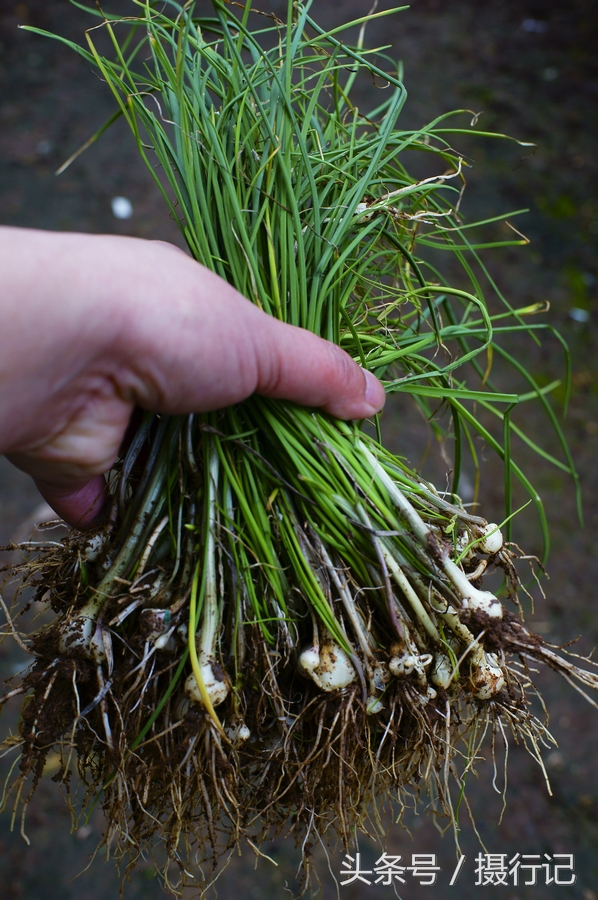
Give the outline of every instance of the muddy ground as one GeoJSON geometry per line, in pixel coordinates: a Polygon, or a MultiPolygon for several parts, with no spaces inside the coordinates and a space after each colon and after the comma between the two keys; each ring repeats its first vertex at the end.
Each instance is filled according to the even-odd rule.
{"type": "MultiPolygon", "coordinates": [[[[516,223],[532,241],[529,247],[488,254],[485,258],[494,278],[514,306],[549,300],[551,321],[569,341],[573,363],[573,394],[564,427],[583,485],[585,528],[576,519],[571,482],[564,473],[521,451],[549,508],[553,542],[546,601],[539,601],[531,621],[548,637],[561,642],[583,635],[578,647],[588,653],[598,640],[597,562],[598,482],[595,460],[598,443],[598,115],[598,4],[592,0],[505,0],[492,4],[477,0],[414,0],[411,9],[369,27],[369,44],[393,43],[393,54],[404,61],[409,98],[403,117],[405,125],[421,124],[455,107],[483,113],[482,126],[536,143],[535,151],[507,143],[463,138],[462,147],[475,164],[469,171],[465,212],[471,219],[529,207],[516,223]]],[[[57,179],[53,171],[104,122],[114,108],[108,90],[80,60],[55,43],[16,29],[25,22],[79,39],[89,20],[64,0],[34,0],[28,3],[0,2],[0,223],[18,226],[128,234],[181,242],[121,122],[57,179]],[[110,201],[125,195],[133,205],[133,217],[122,222],[113,217],[110,201]]],[[[598,899],[598,712],[550,672],[537,677],[551,713],[551,728],[560,746],[545,753],[553,796],[547,793],[541,769],[518,747],[511,749],[508,806],[500,824],[501,798],[491,789],[491,765],[482,763],[468,785],[479,832],[488,852],[507,855],[574,853],[577,878],[575,886],[507,886],[501,893],[508,900],[557,898],[598,899]]],[[[102,827],[100,813],[71,833],[69,814],[56,786],[47,778],[30,807],[26,825],[30,847],[10,824],[10,811],[0,814],[0,883],[2,900],[110,900],[118,896],[119,878],[112,865],[98,858],[84,872],[102,827]]],[[[475,885],[475,856],[481,849],[466,817],[462,817],[462,846],[467,860],[454,890],[447,886],[456,861],[451,833],[442,837],[425,816],[410,817],[410,835],[395,825],[388,832],[387,851],[411,862],[411,854],[435,853],[442,870],[435,887],[396,886],[401,897],[456,896],[466,900],[493,894],[493,888],[475,885]]],[[[291,896],[298,857],[291,842],[281,837],[266,849],[278,866],[247,853],[233,860],[216,887],[222,900],[238,896],[273,898],[291,896]]],[[[405,401],[393,400],[382,424],[386,441],[426,474],[442,478],[446,465],[424,422],[405,401]]],[[[41,499],[27,478],[0,458],[0,543],[23,534],[41,499]]],[[[542,384],[563,372],[557,342],[548,340],[541,347],[515,345],[542,384]]],[[[489,453],[479,445],[484,467],[481,500],[488,519],[500,517],[502,483],[489,453]]],[[[162,896],[150,859],[127,883],[124,895],[132,900],[162,896]]],[[[369,0],[336,3],[320,0],[316,13],[322,23],[334,23],[368,12],[369,0]]],[[[323,851],[316,853],[324,898],[334,897],[343,854],[332,850],[329,869],[323,851]]],[[[515,525],[516,536],[533,553],[540,549],[534,518],[525,513],[515,525]]],[[[389,896],[393,888],[357,882],[339,889],[344,898],[389,896]]],[[[554,452],[555,445],[541,416],[530,404],[525,411],[526,425],[554,452]]],[[[6,674],[23,665],[23,654],[4,643],[0,648],[0,664],[6,674]]],[[[380,851],[363,840],[362,861],[370,870],[380,851]]],[[[263,0],[261,8],[279,10],[283,3],[263,0]]],[[[498,374],[504,386],[514,384],[508,373],[498,374]]]]}

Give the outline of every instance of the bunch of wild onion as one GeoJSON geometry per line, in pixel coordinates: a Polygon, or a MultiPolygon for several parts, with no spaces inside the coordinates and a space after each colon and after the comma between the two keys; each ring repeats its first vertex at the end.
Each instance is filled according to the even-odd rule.
{"type": "Polygon", "coordinates": [[[510,419],[513,407],[536,397],[543,403],[561,441],[566,461],[553,463],[575,474],[546,392],[495,339],[508,331],[543,328],[523,321],[540,307],[489,313],[481,288],[483,278],[500,297],[476,252],[490,243],[472,244],[458,212],[464,162],[447,141],[470,128],[451,127],[447,115],[416,131],[401,131],[397,121],[407,95],[383,54],[345,45],[311,21],[308,4],[290,3],[286,24],[214,1],[214,18],[196,17],[193,4],[132,2],[133,18],[104,17],[99,24],[113,44],[111,59],[98,53],[94,28],[79,52],[106,80],[193,254],[268,313],[335,341],[395,391],[407,392],[430,415],[429,404],[447,404],[456,448],[452,491],[439,493],[357,425],[335,421],[323,414],[259,398],[216,413],[171,420],[147,416],[112,479],[114,514],[108,527],[92,538],[74,535],[62,547],[27,562],[29,577],[58,613],[55,623],[30,639],[37,660],[20,687],[28,694],[17,744],[23,753],[17,790],[32,771],[36,780],[49,748],[59,745],[65,781],[74,749],[91,796],[101,788],[109,826],[104,841],[135,857],[157,833],[174,861],[210,842],[213,852],[244,837],[254,841],[290,819],[304,846],[334,821],[345,843],[379,794],[400,798],[423,784],[436,810],[454,818],[449,779],[462,786],[456,744],[464,739],[467,771],[487,730],[521,737],[541,763],[538,744],[550,736],[528,707],[529,657],[595,688],[598,678],[560,658],[480,583],[486,567],[502,567],[511,598],[517,599],[516,549],[495,526],[466,510],[457,495],[463,446],[473,449],[476,432],[505,460],[506,519],[510,519],[511,477],[519,479],[546,521],[536,491],[509,455],[512,430],[537,447],[510,419]],[[490,350],[514,365],[528,393],[499,394],[488,377],[490,350]],[[351,103],[351,87],[364,73],[382,87],[379,106],[365,114],[351,103]],[[425,153],[433,175],[417,181],[401,162],[406,150],[425,153]],[[441,272],[447,250],[468,280],[468,289],[449,286],[441,272]],[[474,411],[495,415],[503,424],[502,444],[474,411]]]}

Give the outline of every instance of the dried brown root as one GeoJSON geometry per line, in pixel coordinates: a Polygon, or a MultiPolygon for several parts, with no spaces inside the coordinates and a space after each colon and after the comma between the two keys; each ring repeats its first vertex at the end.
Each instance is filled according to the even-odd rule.
{"type": "MultiPolygon", "coordinates": [[[[84,655],[79,644],[64,646],[64,623],[80,615],[86,601],[85,578],[101,578],[101,559],[84,561],[83,538],[70,537],[61,545],[12,567],[25,576],[20,589],[47,599],[58,618],[25,638],[20,622],[30,606],[3,605],[9,633],[34,655],[34,664],[4,696],[25,695],[20,733],[4,743],[5,752],[20,752],[19,768],[3,798],[24,813],[51,751],[60,754],[61,766],[53,779],[68,788],[75,764],[85,789],[84,807],[101,801],[107,824],[102,843],[127,871],[159,844],[165,854],[160,864],[165,884],[176,894],[184,882],[198,877],[203,861],[214,867],[233,848],[246,841],[255,848],[278,832],[293,836],[302,850],[307,880],[311,847],[336,833],[347,850],[355,828],[380,833],[384,807],[406,808],[421,794],[445,827],[456,826],[465,778],[475,767],[486,734],[492,734],[492,755],[512,741],[523,744],[545,772],[541,751],[554,741],[531,707],[536,693],[527,663],[541,661],[578,685],[598,689],[598,676],[565,658],[505,609],[500,619],[478,610],[455,609],[410,571],[412,596],[399,603],[388,583],[374,585],[386,607],[393,601],[400,634],[382,655],[367,646],[355,664],[371,674],[377,658],[395,674],[379,683],[375,710],[359,677],[339,690],[324,690],[298,670],[298,649],[303,644],[282,627],[274,647],[241,608],[246,623],[219,659],[233,687],[217,710],[224,730],[217,729],[201,704],[190,702],[185,692],[187,591],[165,592],[165,570],[156,565],[132,580],[116,577],[99,622],[100,653],[84,655]],[[498,666],[502,687],[487,697],[476,696],[474,648],[498,666]],[[421,607],[453,629],[441,650],[408,611],[421,607]],[[448,662],[448,670],[431,685],[433,655],[437,665],[442,653],[448,662]]],[[[368,621],[355,599],[360,594],[352,575],[320,547],[318,576],[345,627],[384,639],[370,607],[368,621]]],[[[515,554],[504,547],[495,559],[516,585],[515,554]]],[[[467,566],[476,581],[479,564],[473,556],[467,566]]],[[[224,623],[225,639],[234,632],[231,623],[224,623]]],[[[317,539],[311,534],[310,552],[316,553],[317,539]]]]}

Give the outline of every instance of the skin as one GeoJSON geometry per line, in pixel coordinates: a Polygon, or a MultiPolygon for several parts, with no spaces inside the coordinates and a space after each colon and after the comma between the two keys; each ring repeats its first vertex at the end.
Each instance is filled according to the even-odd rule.
{"type": "Polygon", "coordinates": [[[106,495],[104,475],[117,459],[134,407],[169,414],[209,411],[241,401],[253,393],[320,408],[342,419],[357,419],[373,415],[384,406],[384,388],[372,374],[364,371],[340,348],[304,330],[284,324],[262,312],[228,284],[172,245],[127,237],[62,233],[0,227],[0,453],[33,477],[43,497],[62,518],[75,527],[88,529],[101,520],[106,495]]]}

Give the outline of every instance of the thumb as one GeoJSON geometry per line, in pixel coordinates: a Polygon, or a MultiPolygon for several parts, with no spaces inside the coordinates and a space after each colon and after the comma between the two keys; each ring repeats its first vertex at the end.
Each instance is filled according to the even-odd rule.
{"type": "Polygon", "coordinates": [[[339,347],[303,329],[283,324],[267,316],[267,327],[260,330],[256,356],[257,382],[254,391],[264,396],[292,401],[302,405],[317,407],[341,419],[361,419],[378,413],[384,405],[386,397],[383,386],[373,374],[357,365],[349,355],[339,347]]]}
{"type": "Polygon", "coordinates": [[[135,355],[131,354],[130,329],[123,329],[118,339],[124,364],[120,371],[121,393],[142,408],[169,414],[209,411],[235,404],[255,393],[321,409],[342,419],[361,419],[379,412],[386,402],[384,388],[375,376],[363,369],[340,347],[303,328],[285,323],[265,313],[216,275],[190,260],[185,260],[184,273],[192,281],[187,292],[180,291],[166,309],[162,293],[158,291],[151,303],[151,285],[144,296],[143,314],[134,317],[138,336],[135,355]]]}

